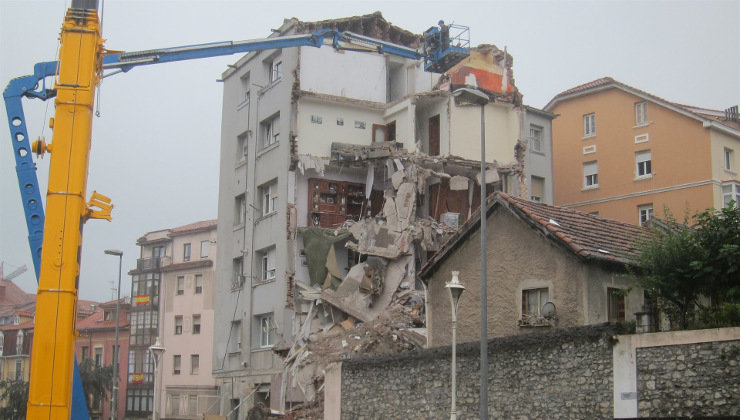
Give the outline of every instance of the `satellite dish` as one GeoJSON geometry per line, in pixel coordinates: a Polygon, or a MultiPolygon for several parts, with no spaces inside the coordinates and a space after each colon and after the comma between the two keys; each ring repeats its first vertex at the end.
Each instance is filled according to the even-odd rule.
{"type": "Polygon", "coordinates": [[[541,310],[542,316],[547,319],[552,319],[554,316],[556,312],[556,307],[554,303],[550,302],[546,302],[542,307],[541,310]]]}

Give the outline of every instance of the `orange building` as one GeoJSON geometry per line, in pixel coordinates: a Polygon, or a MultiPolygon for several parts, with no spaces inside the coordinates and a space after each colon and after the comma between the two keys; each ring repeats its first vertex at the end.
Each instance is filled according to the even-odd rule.
{"type": "Polygon", "coordinates": [[[628,223],[640,224],[652,217],[664,217],[666,208],[678,219],[709,208],[720,208],[740,197],[738,170],[740,166],[740,123],[736,106],[725,111],[717,111],[676,104],[606,77],[567,90],[555,96],[544,109],[556,115],[553,125],[554,204],[628,223]]]}

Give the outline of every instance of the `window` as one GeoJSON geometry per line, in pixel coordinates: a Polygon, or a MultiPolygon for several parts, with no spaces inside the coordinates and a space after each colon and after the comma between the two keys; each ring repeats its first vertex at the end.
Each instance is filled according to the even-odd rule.
{"type": "Polygon", "coordinates": [[[344,119],[340,117],[338,117],[336,121],[338,127],[339,126],[343,126],[344,124],[344,119]]]}
{"type": "Polygon", "coordinates": [[[235,258],[232,262],[232,289],[236,289],[241,288],[244,283],[243,266],[243,258],[235,258]]]}
{"type": "Polygon", "coordinates": [[[189,243],[185,243],[183,246],[183,261],[186,262],[190,261],[191,255],[191,244],[189,243]]]}
{"type": "Polygon", "coordinates": [[[181,316],[175,316],[174,321],[174,334],[177,335],[181,335],[183,330],[183,317],[181,316]]]}
{"type": "Polygon", "coordinates": [[[366,123],[363,121],[355,121],[354,126],[358,129],[366,129],[366,123]]]}
{"type": "Polygon", "coordinates": [[[210,241],[208,240],[203,240],[205,241],[201,241],[200,248],[200,257],[203,258],[207,258],[209,254],[210,245],[210,241]]]}
{"type": "Polygon", "coordinates": [[[177,285],[176,294],[179,295],[183,295],[184,293],[184,285],[185,281],[184,276],[178,276],[177,279],[177,285]]]}
{"type": "Polygon", "coordinates": [[[180,395],[178,394],[171,394],[170,397],[170,401],[169,414],[174,415],[179,415],[180,413],[180,395]]]}
{"type": "Polygon", "coordinates": [[[725,170],[729,171],[733,171],[734,167],[734,152],[733,150],[728,148],[724,148],[724,164],[725,170]]]}
{"type": "Polygon", "coordinates": [[[196,274],[194,280],[194,294],[201,294],[202,292],[203,276],[200,274],[196,274]]]}
{"type": "Polygon", "coordinates": [[[276,256],[275,247],[256,253],[259,260],[260,273],[259,274],[261,281],[270,281],[275,279],[276,275],[276,267],[275,269],[276,256]]]}
{"type": "Polygon", "coordinates": [[[262,139],[262,148],[266,148],[270,146],[279,142],[280,138],[280,130],[279,125],[280,121],[279,114],[266,120],[261,123],[262,139]]]}
{"type": "Polygon", "coordinates": [[[188,398],[188,415],[191,416],[196,416],[197,414],[197,395],[189,395],[188,398]]]}
{"type": "Polygon", "coordinates": [[[610,322],[625,321],[625,294],[623,290],[615,288],[608,288],[607,293],[608,303],[607,301],[608,309],[608,321],[610,322]]]}
{"type": "Polygon", "coordinates": [[[651,162],[651,150],[636,152],[635,156],[636,168],[636,178],[646,177],[650,177],[652,173],[651,162]]]}
{"type": "Polygon", "coordinates": [[[199,355],[191,355],[191,363],[190,374],[193,375],[198,375],[199,371],[199,355]]]}
{"type": "Polygon", "coordinates": [[[113,319],[113,312],[111,311],[104,311],[104,321],[112,321],[113,319]]]}
{"type": "Polygon", "coordinates": [[[16,354],[19,355],[23,354],[23,348],[24,334],[23,330],[20,330],[17,335],[16,342],[16,354]]]}
{"type": "Polygon", "coordinates": [[[261,201],[262,215],[265,216],[276,211],[277,211],[277,181],[272,181],[259,187],[259,196],[261,197],[261,201]]]}
{"type": "Polygon", "coordinates": [[[644,125],[648,123],[647,114],[647,101],[641,102],[635,104],[635,125],[638,126],[644,125]]]}
{"type": "Polygon", "coordinates": [[[544,195],[545,183],[545,179],[541,177],[531,176],[531,186],[530,190],[531,194],[531,200],[537,202],[542,202],[544,195]]]}
{"type": "Polygon", "coordinates": [[[593,188],[598,187],[598,164],[595,160],[594,162],[583,163],[584,183],[584,188],[593,188]]]}
{"type": "Polygon", "coordinates": [[[274,331],[272,317],[271,313],[268,315],[264,315],[259,317],[260,333],[260,347],[270,347],[273,345],[274,331]]]}
{"type": "Polygon", "coordinates": [[[228,352],[235,353],[241,351],[241,320],[235,320],[231,322],[231,328],[228,340],[228,352]]]}
{"type": "Polygon", "coordinates": [[[542,307],[549,299],[549,293],[548,288],[539,288],[535,289],[522,290],[522,312],[523,316],[537,317],[541,317],[541,311],[542,307]]]}
{"type": "Polygon", "coordinates": [[[590,145],[588,146],[584,146],[583,149],[583,155],[596,153],[597,149],[597,146],[595,145],[590,145]]]}
{"type": "Polygon", "coordinates": [[[200,334],[201,322],[201,316],[199,315],[193,315],[192,320],[192,334],[200,334]]]}
{"type": "Polygon", "coordinates": [[[271,62],[269,66],[270,70],[270,79],[269,77],[270,83],[279,81],[282,77],[282,60],[278,57],[271,62]]]}
{"type": "Polygon", "coordinates": [[[542,131],[543,131],[542,127],[537,126],[533,125],[530,125],[530,132],[529,141],[530,149],[534,152],[542,152],[542,131]]]}
{"type": "Polygon", "coordinates": [[[595,136],[595,113],[591,113],[583,116],[584,124],[584,137],[588,137],[595,136]]]}
{"type": "Polygon", "coordinates": [[[245,223],[246,215],[246,199],[245,194],[241,194],[235,198],[234,217],[234,226],[242,225],[245,223]]]}
{"type": "Polygon", "coordinates": [[[87,346],[83,346],[81,350],[81,359],[83,360],[89,358],[89,347],[87,346]]]}
{"type": "Polygon", "coordinates": [[[723,207],[729,207],[730,203],[734,201],[736,206],[740,206],[740,183],[736,182],[729,182],[727,183],[723,183],[722,185],[723,207]]]}
{"type": "Polygon", "coordinates": [[[173,358],[173,375],[179,375],[181,371],[181,355],[174,355],[173,358]]]}
{"type": "Polygon", "coordinates": [[[324,119],[320,116],[316,115],[311,115],[311,123],[316,124],[322,124],[323,120],[324,119]]]}
{"type": "Polygon", "coordinates": [[[96,367],[102,367],[103,365],[103,348],[101,347],[95,347],[94,350],[94,363],[96,367]]]}
{"type": "Polygon", "coordinates": [[[653,204],[647,204],[638,206],[638,211],[639,223],[642,227],[645,223],[653,217],[653,204]]]}
{"type": "Polygon", "coordinates": [[[248,154],[248,144],[249,136],[250,132],[248,131],[237,136],[236,149],[235,154],[237,163],[241,163],[245,161],[248,154]]]}
{"type": "Polygon", "coordinates": [[[240,80],[242,89],[243,99],[241,103],[239,103],[238,108],[241,108],[249,105],[250,99],[250,73],[246,73],[245,75],[241,76],[240,80]]]}
{"type": "Polygon", "coordinates": [[[23,368],[22,361],[20,360],[16,360],[15,367],[15,380],[18,381],[22,381],[23,379],[23,368]]]}

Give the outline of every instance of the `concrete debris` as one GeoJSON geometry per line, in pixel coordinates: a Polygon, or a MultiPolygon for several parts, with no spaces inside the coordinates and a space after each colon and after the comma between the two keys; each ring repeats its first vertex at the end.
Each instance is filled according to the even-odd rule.
{"type": "Polygon", "coordinates": [[[321,176],[324,176],[324,172],[326,164],[328,164],[328,159],[309,155],[299,155],[298,158],[297,167],[300,171],[302,175],[305,174],[305,170],[312,169],[321,176]]]}
{"type": "Polygon", "coordinates": [[[450,189],[454,191],[467,190],[468,190],[468,184],[469,179],[463,176],[457,175],[453,176],[450,180],[450,189]]]}

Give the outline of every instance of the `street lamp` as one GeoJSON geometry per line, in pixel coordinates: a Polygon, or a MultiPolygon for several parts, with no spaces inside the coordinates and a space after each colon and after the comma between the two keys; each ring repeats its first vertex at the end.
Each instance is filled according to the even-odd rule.
{"type": "Polygon", "coordinates": [[[162,345],[160,342],[159,337],[157,337],[155,343],[148,348],[152,356],[154,363],[154,396],[152,416],[152,420],[156,420],[157,405],[158,385],[158,363],[162,354],[167,350],[162,345]]]}
{"type": "Polygon", "coordinates": [[[459,302],[459,300],[465,288],[458,280],[459,271],[452,271],[452,278],[450,282],[446,283],[445,288],[447,288],[450,296],[452,320],[452,361],[451,382],[452,386],[451,397],[451,405],[450,420],[457,420],[456,411],[456,335],[457,309],[459,302]]]}
{"type": "Polygon", "coordinates": [[[112,406],[111,419],[116,420],[118,407],[118,391],[119,373],[118,362],[120,350],[119,337],[119,322],[120,300],[122,261],[123,252],[119,250],[108,249],[104,251],[105,254],[119,257],[119,270],[116,307],[115,314],[115,335],[113,359],[113,370],[112,401],[112,406]]]}
{"type": "Polygon", "coordinates": [[[455,90],[452,95],[459,99],[462,105],[480,105],[481,113],[481,149],[480,174],[481,178],[480,185],[481,189],[480,200],[481,261],[481,305],[480,374],[480,408],[479,419],[488,420],[488,359],[487,316],[487,285],[486,234],[487,202],[486,198],[485,163],[485,105],[490,102],[489,96],[480,90],[463,87],[455,90]]]}

